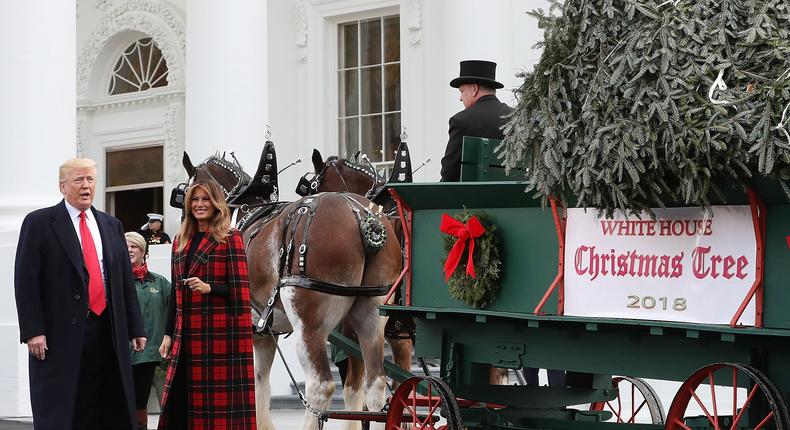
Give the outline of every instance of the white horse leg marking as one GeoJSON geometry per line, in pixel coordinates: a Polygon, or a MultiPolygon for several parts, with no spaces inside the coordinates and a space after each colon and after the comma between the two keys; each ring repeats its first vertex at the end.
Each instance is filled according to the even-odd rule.
{"type": "MultiPolygon", "coordinates": [[[[312,408],[321,411],[327,410],[331,403],[331,398],[335,388],[326,351],[326,344],[329,332],[337,325],[352,303],[353,299],[335,296],[322,297],[321,306],[313,306],[309,309],[299,309],[297,305],[298,299],[309,303],[308,297],[296,297],[301,294],[318,294],[305,290],[291,287],[281,289],[282,302],[291,322],[294,332],[297,354],[305,375],[305,397],[312,408]],[[305,320],[316,322],[313,326],[307,326],[305,320]]],[[[318,430],[318,420],[310,410],[305,410],[302,430],[318,430]]]]}
{"type": "MultiPolygon", "coordinates": [[[[387,383],[386,376],[382,375],[379,375],[372,380],[370,384],[366,388],[367,391],[365,400],[369,410],[372,411],[378,411],[382,410],[386,402],[387,394],[387,383]]],[[[375,423],[371,422],[370,427],[371,430],[384,429],[384,423],[375,423]]]]}
{"type": "MultiPolygon", "coordinates": [[[[359,339],[365,367],[365,402],[369,411],[381,411],[386,401],[387,393],[387,383],[383,365],[384,319],[378,315],[377,307],[382,301],[382,297],[363,298],[359,297],[355,302],[348,315],[349,320],[359,339]]],[[[384,428],[383,423],[370,423],[371,430],[384,428]]]]}
{"type": "Polygon", "coordinates": [[[254,339],[255,373],[256,417],[258,430],[273,430],[274,428],[270,414],[271,391],[270,382],[270,372],[275,352],[274,339],[270,336],[261,336],[255,335],[254,339]]]}
{"type": "MultiPolygon", "coordinates": [[[[361,361],[348,358],[347,374],[343,390],[344,401],[345,409],[349,410],[362,411],[365,403],[365,399],[363,387],[363,383],[365,375],[364,365],[361,361]]],[[[361,422],[357,421],[346,421],[344,428],[347,430],[360,430],[362,426],[361,422]]]]}

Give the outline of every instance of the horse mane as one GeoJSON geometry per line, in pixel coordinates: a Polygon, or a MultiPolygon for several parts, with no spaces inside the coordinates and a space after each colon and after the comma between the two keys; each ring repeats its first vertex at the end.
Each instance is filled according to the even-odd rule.
{"type": "Polygon", "coordinates": [[[367,176],[375,182],[386,182],[386,178],[383,178],[375,169],[368,165],[366,165],[353,161],[349,159],[340,159],[336,156],[332,156],[327,159],[327,162],[338,160],[345,166],[351,169],[359,172],[367,176]]]}
{"type": "Polygon", "coordinates": [[[214,164],[232,173],[236,176],[246,182],[252,179],[235,160],[233,161],[228,160],[222,156],[221,157],[218,153],[211,156],[198,166],[214,164]]]}
{"type": "Polygon", "coordinates": [[[227,197],[236,192],[242,187],[250,182],[252,179],[243,169],[238,162],[232,162],[217,153],[209,157],[204,161],[194,168],[196,172],[202,168],[208,171],[213,168],[219,168],[226,172],[236,180],[236,184],[231,189],[227,189],[225,184],[213,177],[215,175],[209,174],[218,184],[226,196],[227,197]]]}

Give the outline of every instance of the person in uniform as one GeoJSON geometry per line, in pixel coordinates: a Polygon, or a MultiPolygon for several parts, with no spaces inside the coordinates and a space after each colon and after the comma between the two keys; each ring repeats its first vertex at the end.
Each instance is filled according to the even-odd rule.
{"type": "Polygon", "coordinates": [[[148,245],[168,244],[172,242],[169,236],[162,230],[163,222],[163,215],[156,213],[148,213],[148,222],[142,226],[138,232],[140,234],[144,237],[148,245]]]}

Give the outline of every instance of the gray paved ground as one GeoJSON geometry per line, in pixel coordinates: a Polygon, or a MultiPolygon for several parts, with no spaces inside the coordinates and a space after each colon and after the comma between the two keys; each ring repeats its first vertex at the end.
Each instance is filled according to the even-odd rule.
{"type": "Polygon", "coordinates": [[[22,422],[7,420],[0,420],[0,430],[22,430],[33,429],[32,423],[28,422],[22,422]]]}
{"type": "MultiPolygon", "coordinates": [[[[303,410],[280,409],[282,410],[272,410],[272,419],[276,428],[281,429],[294,429],[300,426],[303,416],[303,410]]],[[[33,430],[32,419],[28,417],[16,418],[4,418],[0,417],[0,430],[33,430]]],[[[343,428],[343,422],[334,420],[336,421],[329,421],[324,427],[325,430],[337,430],[343,428]]],[[[158,419],[158,415],[150,415],[148,429],[155,429],[158,419]]]]}

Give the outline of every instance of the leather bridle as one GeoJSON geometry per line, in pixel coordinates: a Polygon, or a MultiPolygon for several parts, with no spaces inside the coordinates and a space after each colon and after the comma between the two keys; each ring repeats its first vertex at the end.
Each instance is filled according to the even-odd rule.
{"type": "Polygon", "coordinates": [[[375,168],[371,165],[368,170],[361,165],[350,162],[347,160],[336,158],[331,158],[325,162],[322,169],[316,174],[309,172],[302,176],[297,187],[296,193],[303,196],[316,194],[324,180],[328,169],[331,168],[341,180],[345,192],[351,192],[347,183],[338,166],[339,163],[346,167],[364,174],[372,179],[373,183],[371,188],[363,195],[369,198],[374,195],[377,191],[380,180],[379,175],[375,172],[375,168]]]}

